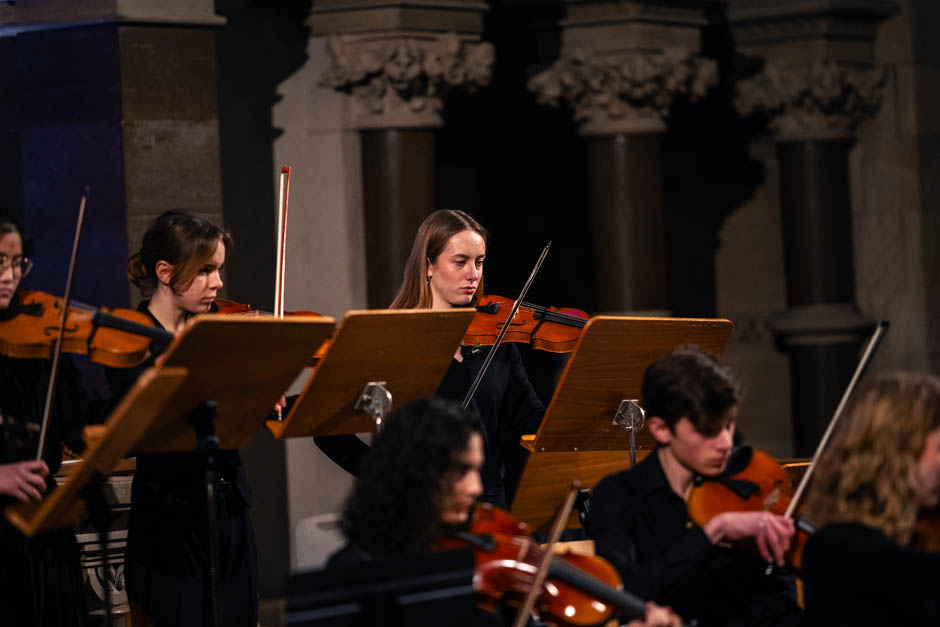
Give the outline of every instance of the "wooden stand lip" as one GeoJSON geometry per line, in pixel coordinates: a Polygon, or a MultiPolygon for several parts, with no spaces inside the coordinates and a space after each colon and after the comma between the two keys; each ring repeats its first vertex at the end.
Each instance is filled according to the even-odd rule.
{"type": "MultiPolygon", "coordinates": [[[[283,386],[271,395],[270,406],[259,412],[256,429],[238,429],[233,439],[230,429],[220,428],[219,423],[225,421],[223,398],[205,399],[218,401],[223,412],[217,420],[217,430],[220,440],[220,447],[224,449],[238,449],[264,424],[265,418],[273,408],[275,402],[303,370],[318,347],[324,343],[335,330],[335,320],[327,316],[295,316],[283,318],[210,314],[194,316],[187,324],[186,331],[191,334],[197,325],[213,322],[230,327],[237,327],[251,325],[266,326],[257,333],[266,334],[272,345],[272,350],[255,348],[255,352],[282,370],[288,355],[290,362],[290,376],[284,375],[283,386]],[[306,337],[317,336],[308,346],[297,344],[294,338],[281,339],[279,331],[303,325],[312,331],[306,337]],[[298,352],[303,355],[303,360],[294,360],[298,352]]],[[[136,448],[134,452],[168,452],[192,450],[195,446],[195,437],[188,426],[176,421],[168,424],[177,426],[170,430],[165,426],[159,426],[147,434],[149,443],[136,448]]],[[[232,394],[240,388],[224,381],[227,375],[213,371],[210,376],[206,376],[203,385],[217,386],[224,391],[219,394],[232,394]]],[[[173,365],[179,338],[166,351],[164,365],[173,365]]],[[[244,352],[245,335],[239,335],[241,341],[237,348],[244,352]]],[[[269,370],[259,370],[260,366],[254,371],[270,374],[269,370]]],[[[251,385],[261,385],[258,378],[251,385]]],[[[223,365],[231,365],[228,357],[223,365]]],[[[242,376],[242,371],[235,371],[235,375],[242,376]]],[[[188,388],[184,386],[184,393],[188,388]]]]}
{"type": "MultiPolygon", "coordinates": [[[[325,435],[374,430],[374,425],[361,414],[353,410],[353,406],[364,385],[371,381],[392,381],[397,377],[401,378],[400,362],[408,361],[415,370],[422,361],[434,360],[429,367],[437,378],[432,389],[424,381],[411,384],[423,388],[423,395],[432,395],[450,362],[476,312],[473,308],[444,309],[410,309],[350,310],[339,323],[326,353],[315,368],[313,373],[285,420],[267,422],[267,426],[277,438],[325,435]],[[416,330],[412,335],[375,338],[350,337],[348,329],[370,325],[370,317],[378,326],[380,319],[406,325],[408,319],[413,319],[416,330]],[[444,335],[432,347],[428,345],[429,335],[417,324],[423,320],[440,321],[432,333],[444,335]],[[325,380],[343,374],[340,383],[331,386],[330,391],[344,390],[342,398],[322,398],[327,392],[322,388],[325,380]],[[340,365],[350,366],[355,363],[363,364],[362,371],[340,373],[340,365]],[[367,358],[359,358],[363,351],[361,343],[366,342],[372,352],[367,358]],[[382,358],[394,366],[386,367],[387,372],[376,366],[382,358]],[[399,354],[403,350],[410,350],[414,356],[410,361],[399,354]],[[327,421],[340,422],[345,426],[338,428],[325,426],[327,421]],[[356,377],[355,383],[346,383],[347,377],[356,377]],[[318,403],[310,394],[320,394],[318,403]]],[[[393,384],[388,384],[396,407],[416,396],[401,397],[401,389],[392,389],[393,384]]]]}

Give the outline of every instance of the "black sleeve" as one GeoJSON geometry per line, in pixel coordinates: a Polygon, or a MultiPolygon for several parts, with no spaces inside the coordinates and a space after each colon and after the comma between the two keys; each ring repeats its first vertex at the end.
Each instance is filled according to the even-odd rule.
{"type": "Polygon", "coordinates": [[[701,577],[702,565],[717,552],[702,530],[697,527],[688,529],[673,541],[661,559],[647,559],[639,547],[640,524],[654,524],[646,518],[637,500],[621,481],[622,473],[604,479],[593,490],[589,500],[590,512],[588,531],[595,544],[596,554],[611,562],[620,573],[625,589],[647,600],[664,600],[674,597],[701,577]]]}
{"type": "Polygon", "coordinates": [[[91,391],[86,384],[78,368],[69,355],[62,355],[55,391],[55,406],[60,438],[73,452],[80,453],[86,448],[81,434],[86,425],[100,423],[106,420],[111,403],[91,391]]]}
{"type": "Polygon", "coordinates": [[[144,371],[155,363],[155,357],[151,356],[141,364],[132,367],[124,368],[105,367],[105,373],[107,378],[114,403],[117,404],[124,397],[144,371]]]}
{"type": "Polygon", "coordinates": [[[500,422],[509,424],[519,435],[536,434],[545,412],[545,407],[535,391],[529,379],[518,350],[514,344],[506,344],[498,350],[505,351],[508,367],[508,375],[505,394],[501,408],[500,422]]]}

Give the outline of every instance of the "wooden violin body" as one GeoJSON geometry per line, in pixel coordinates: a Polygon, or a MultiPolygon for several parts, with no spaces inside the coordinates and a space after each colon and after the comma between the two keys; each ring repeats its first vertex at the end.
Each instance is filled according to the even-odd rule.
{"type": "MultiPolygon", "coordinates": [[[[545,307],[523,302],[510,324],[502,341],[531,344],[532,348],[551,352],[562,353],[573,351],[589,316],[586,312],[571,308],[545,307]]],[[[485,295],[479,299],[476,306],[477,312],[463,339],[462,344],[473,346],[491,346],[504,325],[514,302],[512,299],[493,295],[485,295]]]]}
{"type": "MultiPolygon", "coordinates": [[[[493,612],[501,602],[516,603],[531,587],[538,565],[546,552],[528,534],[527,526],[513,519],[510,515],[487,504],[478,504],[469,533],[440,539],[435,548],[445,550],[470,546],[474,551],[477,565],[474,580],[475,590],[481,599],[481,607],[493,612]]],[[[620,578],[613,566],[601,558],[571,553],[552,555],[548,578],[539,593],[534,609],[546,624],[564,627],[577,627],[603,624],[614,616],[619,608],[635,616],[642,616],[645,610],[644,602],[620,590],[620,578]]]]}
{"type": "MultiPolygon", "coordinates": [[[[92,361],[114,367],[130,367],[142,363],[149,355],[151,338],[125,331],[96,325],[93,321],[96,310],[71,306],[63,330],[62,350],[69,353],[87,355],[92,361]]],[[[22,290],[18,294],[19,302],[17,315],[0,324],[0,353],[15,358],[36,358],[49,359],[53,351],[62,310],[62,299],[41,291],[22,290]]],[[[113,309],[104,308],[100,310],[122,319],[148,327],[152,324],[150,318],[142,313],[128,309],[113,309]]]]}
{"type": "MultiPolygon", "coordinates": [[[[689,516],[696,524],[703,526],[716,516],[724,512],[765,511],[784,516],[794,496],[792,476],[774,458],[763,451],[742,447],[734,451],[739,460],[728,462],[734,468],[744,466],[731,474],[712,478],[698,478],[687,501],[689,516]]],[[[797,569],[801,566],[802,550],[809,535],[798,527],[797,534],[792,538],[787,560],[790,565],[797,569]]]]}

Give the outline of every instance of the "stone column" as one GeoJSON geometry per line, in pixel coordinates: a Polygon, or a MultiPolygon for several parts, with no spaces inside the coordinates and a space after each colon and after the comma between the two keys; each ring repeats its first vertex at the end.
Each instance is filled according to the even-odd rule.
{"type": "Polygon", "coordinates": [[[731,18],[740,52],[764,58],[763,71],[739,84],[736,107],[743,114],[764,116],[777,142],[788,308],[771,321],[780,347],[790,358],[795,455],[812,455],[856,366],[859,346],[873,324],[856,305],[852,218],[848,158],[857,125],[877,110],[881,100],[882,73],[872,67],[871,50],[875,26],[895,10],[895,3],[876,0],[867,2],[829,1],[794,3],[754,0],[732,7],[731,18]]]}
{"type": "Polygon", "coordinates": [[[665,262],[663,249],[662,184],[660,173],[660,140],[672,102],[677,98],[700,99],[717,78],[716,67],[712,61],[697,57],[707,2],[694,6],[687,2],[572,2],[567,3],[567,17],[560,23],[563,30],[561,57],[549,69],[531,78],[529,88],[541,104],[571,107],[586,145],[589,173],[599,310],[611,312],[666,310],[665,262]]]}
{"type": "Polygon", "coordinates": [[[493,54],[492,45],[480,41],[485,3],[469,0],[437,0],[417,7],[405,4],[335,0],[316,3],[311,21],[314,35],[329,35],[330,66],[320,84],[347,93],[347,118],[349,126],[361,132],[367,271],[367,291],[369,307],[380,308],[390,305],[401,281],[401,271],[420,222],[435,209],[434,129],[442,125],[443,96],[456,90],[473,91],[489,83],[493,54]]]}
{"type": "Polygon", "coordinates": [[[88,184],[92,189],[82,240],[97,243],[83,247],[73,297],[91,303],[126,306],[131,299],[125,274],[128,252],[139,245],[144,229],[155,216],[170,208],[185,209],[222,222],[217,115],[214,28],[224,22],[214,14],[211,0],[173,0],[147,4],[134,0],[41,0],[3,7],[0,18],[1,49],[13,63],[12,89],[16,105],[15,140],[19,147],[23,224],[36,241],[36,267],[30,285],[56,293],[63,289],[81,190],[88,184]]]}
{"type": "MultiPolygon", "coordinates": [[[[73,294],[74,299],[102,305],[127,306],[131,297],[125,272],[129,251],[137,248],[148,222],[167,209],[181,208],[222,223],[215,61],[215,28],[224,22],[214,14],[212,0],[165,0],[157,3],[134,0],[38,0],[13,4],[0,3],[1,112],[5,120],[0,123],[0,195],[13,188],[10,202],[19,205],[25,227],[35,243],[36,270],[29,278],[30,286],[56,293],[63,290],[80,196],[86,184],[91,188],[73,294]]],[[[128,610],[124,593],[123,556],[130,491],[130,475],[110,476],[106,490],[116,514],[103,549],[86,524],[77,528],[91,624],[103,623],[104,587],[110,588],[116,626],[125,624],[128,610]]]]}

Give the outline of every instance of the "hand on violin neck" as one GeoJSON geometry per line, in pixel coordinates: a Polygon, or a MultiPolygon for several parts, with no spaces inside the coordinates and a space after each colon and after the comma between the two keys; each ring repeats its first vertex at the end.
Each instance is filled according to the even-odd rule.
{"type": "Polygon", "coordinates": [[[713,545],[725,542],[753,541],[761,555],[767,562],[783,566],[785,562],[785,556],[795,529],[791,519],[768,512],[726,512],[713,517],[702,529],[713,545]]]}

